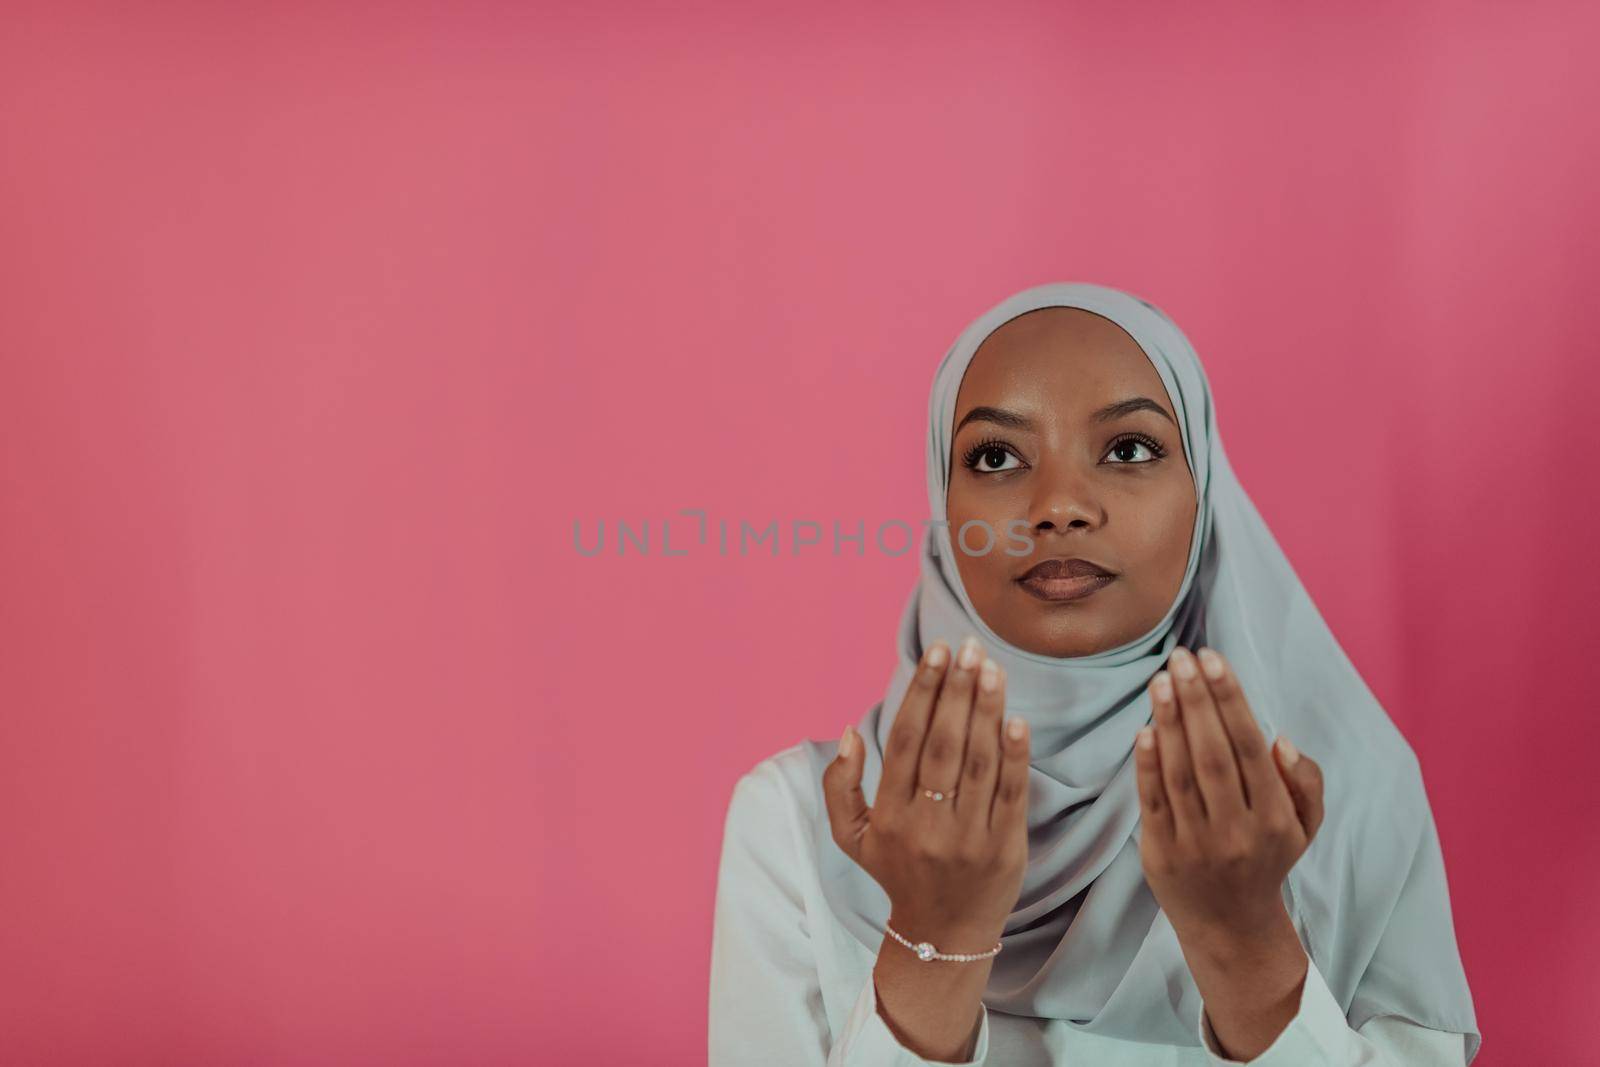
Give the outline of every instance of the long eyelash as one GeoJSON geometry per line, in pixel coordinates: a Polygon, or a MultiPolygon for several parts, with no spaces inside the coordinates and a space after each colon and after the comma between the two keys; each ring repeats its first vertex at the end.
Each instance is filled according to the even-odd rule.
{"type": "MultiPolygon", "coordinates": [[[[999,449],[1016,456],[1015,450],[1008,443],[997,438],[987,438],[972,445],[963,453],[962,464],[969,468],[975,468],[980,457],[991,450],[999,449]]],[[[1126,441],[1137,441],[1149,448],[1156,460],[1166,458],[1167,449],[1156,439],[1141,433],[1129,433],[1118,436],[1106,449],[1110,452],[1126,441]]]]}
{"type": "MultiPolygon", "coordinates": [[[[1150,449],[1156,460],[1166,457],[1166,450],[1157,440],[1142,433],[1128,433],[1120,436],[1111,443],[1107,450],[1108,453],[1114,450],[1122,443],[1129,441],[1136,441],[1145,445],[1150,449]]],[[[1130,463],[1122,465],[1140,465],[1138,464],[1130,463]]]]}
{"type": "MultiPolygon", "coordinates": [[[[975,469],[978,459],[985,453],[991,450],[1001,449],[1015,456],[1015,450],[1007,443],[996,438],[987,438],[975,444],[964,452],[962,461],[964,466],[975,469]]],[[[985,473],[1000,473],[998,472],[981,472],[985,473]]]]}

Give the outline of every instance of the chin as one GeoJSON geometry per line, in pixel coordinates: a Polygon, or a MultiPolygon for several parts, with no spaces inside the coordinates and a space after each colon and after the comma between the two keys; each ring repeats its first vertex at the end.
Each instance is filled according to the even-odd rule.
{"type": "Polygon", "coordinates": [[[1064,658],[1088,655],[1099,649],[1111,646],[1104,643],[1102,628],[1087,621],[1081,605],[1051,605],[1033,601],[1025,613],[1012,614],[1013,625],[1008,632],[995,631],[1011,644],[1036,654],[1064,658]]]}

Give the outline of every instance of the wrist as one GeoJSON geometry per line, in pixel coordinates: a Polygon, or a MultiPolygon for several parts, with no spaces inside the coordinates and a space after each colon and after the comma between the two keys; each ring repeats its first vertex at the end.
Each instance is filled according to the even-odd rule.
{"type": "Polygon", "coordinates": [[[1289,914],[1280,901],[1261,919],[1246,921],[1225,927],[1215,926],[1179,939],[1188,954],[1192,954],[1208,969],[1231,971],[1258,966],[1271,961],[1304,955],[1304,950],[1289,914]]]}
{"type": "Polygon", "coordinates": [[[967,921],[935,920],[893,910],[886,924],[894,931],[914,944],[925,942],[931,943],[940,953],[969,954],[988,952],[999,942],[1003,924],[997,927],[992,924],[967,921]]]}

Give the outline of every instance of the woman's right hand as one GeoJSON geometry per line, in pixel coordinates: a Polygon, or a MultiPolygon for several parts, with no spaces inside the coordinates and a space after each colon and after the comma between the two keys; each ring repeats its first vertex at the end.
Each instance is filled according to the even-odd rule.
{"type": "Polygon", "coordinates": [[[889,894],[892,927],[913,942],[928,940],[943,952],[985,952],[995,944],[1019,896],[1027,860],[1027,811],[1030,740],[1025,720],[1013,718],[1003,732],[1004,676],[1000,666],[982,655],[977,639],[969,636],[954,660],[945,644],[936,641],[926,651],[893,722],[886,747],[882,776],[872,807],[866,805],[861,785],[865,746],[851,726],[841,739],[837,758],[823,771],[823,786],[833,839],[889,894]],[[945,794],[938,802],[924,795],[924,788],[945,794]]]}

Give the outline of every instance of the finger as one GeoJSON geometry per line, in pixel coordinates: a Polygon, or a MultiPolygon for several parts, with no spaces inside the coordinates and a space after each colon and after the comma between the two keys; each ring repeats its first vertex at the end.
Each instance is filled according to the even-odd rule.
{"type": "Polygon", "coordinates": [[[1198,786],[1209,821],[1219,824],[1231,824],[1248,811],[1245,801],[1243,780],[1227,733],[1220,719],[1208,685],[1200,674],[1197,663],[1189,650],[1180,645],[1175,648],[1168,661],[1176,688],[1181,717],[1198,786]]]}
{"type": "Polygon", "coordinates": [[[1153,676],[1149,685],[1156,729],[1159,763],[1169,805],[1173,813],[1175,835],[1188,836],[1204,828],[1206,817],[1201,796],[1198,791],[1188,752],[1188,745],[1179,716],[1175,692],[1169,671],[1161,670],[1153,676]]]}
{"type": "Polygon", "coordinates": [[[1001,757],[1001,723],[1004,707],[1004,673],[993,659],[984,659],[978,672],[977,693],[972,710],[960,785],[955,801],[957,814],[962,824],[970,830],[987,829],[995,786],[999,774],[1001,757]]]}
{"type": "Polygon", "coordinates": [[[1294,801],[1297,816],[1309,842],[1315,835],[1322,822],[1324,813],[1324,778],[1319,764],[1314,760],[1299,753],[1288,738],[1280,735],[1274,748],[1277,752],[1283,778],[1294,801]]]}
{"type": "Polygon", "coordinates": [[[955,791],[958,785],[966,741],[978,666],[982,657],[977,639],[969,635],[962,643],[937,697],[918,766],[915,788],[947,793],[955,791]]]}
{"type": "Polygon", "coordinates": [[[1171,840],[1175,829],[1173,813],[1167,801],[1165,788],[1162,780],[1155,726],[1149,725],[1140,730],[1135,743],[1136,774],[1141,807],[1142,832],[1151,834],[1161,840],[1171,840]]]}
{"type": "Polygon", "coordinates": [[[864,746],[854,726],[847,726],[840,740],[837,756],[823,771],[823,790],[832,836],[841,849],[854,859],[858,858],[859,840],[868,823],[869,809],[861,789],[862,771],[864,764],[864,746]]]}
{"type": "Polygon", "coordinates": [[[886,799],[895,804],[903,804],[909,801],[914,787],[918,762],[932,709],[947,669],[950,657],[949,648],[941,641],[935,641],[925,651],[891,726],[886,748],[878,796],[879,804],[886,799]]]}
{"type": "Polygon", "coordinates": [[[1200,648],[1197,658],[1230,741],[1236,761],[1244,782],[1246,804],[1251,810],[1266,813],[1282,809],[1286,814],[1292,801],[1281,775],[1273,764],[1265,737],[1250,708],[1237,675],[1219,652],[1209,648],[1200,648]]]}
{"type": "Polygon", "coordinates": [[[1003,730],[1002,761],[995,789],[989,820],[990,831],[1005,831],[1014,829],[1026,836],[1031,758],[1031,731],[1026,720],[1013,715],[1005,721],[1003,730]]]}

